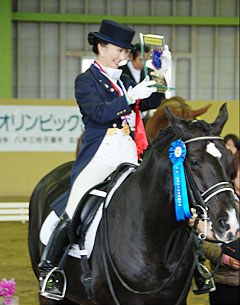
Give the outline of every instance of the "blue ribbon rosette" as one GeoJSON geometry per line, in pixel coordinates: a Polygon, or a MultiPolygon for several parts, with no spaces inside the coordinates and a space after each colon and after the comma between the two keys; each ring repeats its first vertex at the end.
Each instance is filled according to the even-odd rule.
{"type": "Polygon", "coordinates": [[[162,51],[157,50],[159,49],[154,49],[152,52],[152,63],[155,69],[159,70],[161,68],[162,64],[161,58],[162,52],[162,51]]]}
{"type": "Polygon", "coordinates": [[[173,165],[173,177],[174,193],[175,207],[176,217],[177,221],[181,220],[185,220],[186,218],[190,218],[192,217],[189,206],[185,174],[183,164],[184,160],[186,156],[186,147],[184,143],[180,138],[172,143],[169,149],[169,157],[173,165]]]}

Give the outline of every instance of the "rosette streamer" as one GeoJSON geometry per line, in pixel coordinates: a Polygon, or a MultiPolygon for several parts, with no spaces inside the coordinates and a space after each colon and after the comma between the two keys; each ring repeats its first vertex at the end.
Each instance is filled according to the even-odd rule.
{"type": "Polygon", "coordinates": [[[186,147],[184,143],[180,138],[172,143],[169,149],[169,157],[173,165],[173,177],[174,193],[175,207],[176,217],[177,221],[181,220],[185,220],[187,218],[191,218],[191,214],[189,206],[185,174],[183,164],[184,160],[186,156],[186,147]]]}
{"type": "Polygon", "coordinates": [[[141,157],[141,156],[148,145],[148,142],[144,126],[141,116],[140,109],[139,111],[140,104],[140,100],[137,100],[135,108],[136,117],[135,130],[135,140],[137,148],[138,158],[140,161],[141,157]]]}

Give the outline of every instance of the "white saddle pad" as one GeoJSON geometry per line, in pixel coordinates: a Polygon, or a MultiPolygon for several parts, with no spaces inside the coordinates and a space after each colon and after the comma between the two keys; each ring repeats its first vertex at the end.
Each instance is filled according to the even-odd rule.
{"type": "MultiPolygon", "coordinates": [[[[80,259],[81,255],[85,255],[89,258],[92,252],[98,227],[102,216],[103,202],[99,208],[91,224],[88,229],[85,239],[85,250],[80,250],[78,245],[73,245],[69,251],[69,255],[80,259]]],[[[45,220],[40,231],[40,241],[45,245],[47,245],[48,241],[58,222],[59,218],[53,210],[45,220]]],[[[118,180],[115,185],[110,191],[107,196],[106,201],[106,207],[108,206],[111,199],[115,191],[122,183],[128,176],[128,175],[136,169],[130,167],[127,171],[122,174],[118,180]]],[[[98,196],[105,197],[102,191],[98,196]]],[[[98,190],[92,190],[94,191],[98,192],[98,190]]]]}

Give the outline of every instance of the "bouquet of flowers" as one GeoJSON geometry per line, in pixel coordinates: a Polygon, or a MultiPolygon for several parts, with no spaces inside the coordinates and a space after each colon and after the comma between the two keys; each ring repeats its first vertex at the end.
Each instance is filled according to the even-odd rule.
{"type": "Polygon", "coordinates": [[[0,283],[0,301],[2,300],[4,305],[6,305],[11,304],[12,300],[12,296],[13,296],[15,290],[15,286],[16,284],[14,279],[9,280],[9,281],[4,278],[3,278],[0,283]]]}

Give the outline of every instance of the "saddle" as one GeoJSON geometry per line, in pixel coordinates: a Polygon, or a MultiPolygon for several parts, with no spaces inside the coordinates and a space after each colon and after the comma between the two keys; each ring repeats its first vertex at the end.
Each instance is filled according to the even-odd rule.
{"type": "Polygon", "coordinates": [[[86,233],[94,218],[101,204],[105,199],[110,190],[115,186],[119,178],[126,172],[131,168],[133,172],[139,166],[128,162],[119,165],[116,170],[112,173],[102,182],[96,185],[87,191],[81,199],[76,209],[71,222],[69,230],[69,238],[71,243],[79,243],[79,241],[84,242],[85,237],[86,233]]]}

